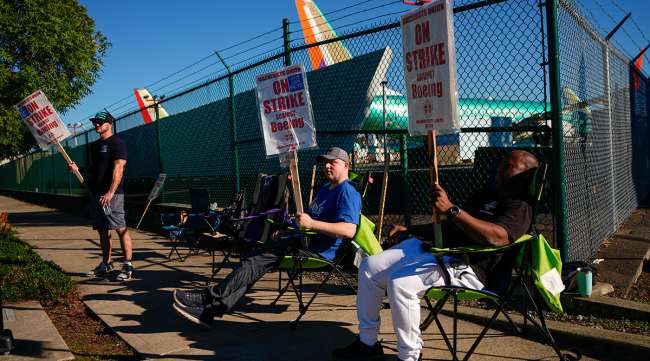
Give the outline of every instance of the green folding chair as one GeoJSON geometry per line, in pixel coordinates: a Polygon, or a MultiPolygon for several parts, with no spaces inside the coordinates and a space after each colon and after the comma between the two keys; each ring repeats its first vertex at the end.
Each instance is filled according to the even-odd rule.
{"type": "MultiPolygon", "coordinates": [[[[299,316],[289,325],[292,329],[296,328],[300,320],[307,311],[320,292],[322,288],[330,279],[333,274],[338,274],[355,294],[356,289],[346,273],[341,267],[341,263],[347,256],[347,252],[340,252],[334,260],[328,260],[317,254],[301,249],[296,254],[285,256],[278,267],[280,275],[278,286],[280,291],[278,295],[270,305],[275,305],[288,289],[292,288],[297,298],[299,305],[299,316]],[[309,300],[305,303],[303,299],[303,275],[304,271],[328,271],[327,275],[319,284],[309,300]],[[287,273],[288,279],[284,286],[282,286],[282,272],[287,273]]],[[[346,241],[349,242],[357,260],[364,257],[382,252],[382,247],[374,235],[375,224],[362,214],[360,222],[354,237],[348,240],[344,240],[340,250],[344,249],[346,241]]],[[[308,230],[287,227],[288,230],[293,231],[304,237],[309,237],[318,233],[308,230]]]]}
{"type": "MultiPolygon", "coordinates": [[[[469,359],[499,314],[503,314],[507,321],[517,333],[522,334],[528,322],[535,326],[540,332],[547,343],[552,346],[554,350],[561,360],[576,360],[580,358],[580,354],[574,351],[576,355],[564,353],[560,350],[546,325],[543,313],[533,288],[535,273],[534,265],[540,266],[539,259],[533,259],[533,253],[533,245],[546,242],[541,234],[536,233],[524,235],[509,245],[498,247],[480,247],[434,248],[430,250],[441,263],[443,256],[453,256],[461,258],[471,254],[483,253],[481,254],[497,253],[504,254],[499,274],[503,282],[493,290],[478,290],[454,286],[432,287],[426,291],[424,297],[429,313],[420,326],[421,331],[426,330],[431,324],[435,322],[454,360],[458,360],[457,334],[458,306],[458,301],[476,301],[490,300],[496,307],[491,317],[467,352],[463,360],[469,359]],[[519,288],[523,291],[521,309],[524,320],[524,326],[519,328],[504,310],[505,304],[512,304],[514,291],[519,288]],[[452,336],[451,340],[437,317],[450,297],[453,301],[452,324],[452,336]],[[435,305],[431,304],[432,299],[436,301],[435,305]],[[532,308],[533,313],[527,312],[532,308]]],[[[533,215],[537,214],[536,209],[541,197],[545,181],[547,166],[544,164],[537,169],[533,175],[529,191],[534,200],[533,215]]],[[[552,310],[561,311],[561,305],[558,310],[559,296],[555,300],[545,299],[552,310]]],[[[561,268],[556,270],[561,274],[561,268]]]]}

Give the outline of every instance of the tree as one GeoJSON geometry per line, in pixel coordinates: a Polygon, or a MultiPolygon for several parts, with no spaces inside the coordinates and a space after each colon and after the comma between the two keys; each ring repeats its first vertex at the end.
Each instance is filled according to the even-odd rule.
{"type": "Polygon", "coordinates": [[[63,112],[75,105],[85,96],[89,94],[103,64],[103,58],[110,44],[103,34],[95,30],[95,23],[88,15],[85,8],[79,4],[77,0],[0,0],[0,159],[15,156],[34,147],[34,140],[16,113],[14,106],[25,97],[38,89],[42,89],[58,111],[63,112]]]}

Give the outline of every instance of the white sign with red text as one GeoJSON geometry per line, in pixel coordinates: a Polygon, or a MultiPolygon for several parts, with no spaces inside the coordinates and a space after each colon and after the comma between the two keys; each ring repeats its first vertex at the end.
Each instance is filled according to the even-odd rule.
{"type": "Polygon", "coordinates": [[[270,156],[317,146],[313,116],[305,70],[303,64],[296,64],[273,72],[257,76],[257,98],[259,107],[261,126],[265,141],[266,155],[270,156]]]}
{"type": "Polygon", "coordinates": [[[452,0],[437,0],[409,12],[401,17],[401,24],[403,43],[404,68],[408,102],[409,128],[409,135],[424,135],[433,130],[437,130],[439,134],[457,132],[459,128],[457,108],[457,90],[453,19],[453,5],[452,0]]]}
{"type": "Polygon", "coordinates": [[[17,104],[16,108],[20,116],[31,132],[41,149],[46,150],[52,145],[60,142],[71,135],[68,129],[62,121],[54,108],[45,95],[41,90],[38,90],[17,104]]]}

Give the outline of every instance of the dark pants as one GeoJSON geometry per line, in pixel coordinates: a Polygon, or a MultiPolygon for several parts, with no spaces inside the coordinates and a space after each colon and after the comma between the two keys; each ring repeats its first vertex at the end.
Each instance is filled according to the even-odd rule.
{"type": "Polygon", "coordinates": [[[253,284],[261,278],[268,272],[276,269],[285,255],[294,252],[304,253],[297,250],[297,246],[295,240],[285,239],[276,242],[271,246],[266,246],[256,251],[251,255],[241,261],[241,265],[230,273],[226,278],[217,285],[212,287],[212,293],[216,296],[213,300],[213,306],[216,316],[221,316],[225,313],[231,310],[244,295],[249,286],[253,284]]]}

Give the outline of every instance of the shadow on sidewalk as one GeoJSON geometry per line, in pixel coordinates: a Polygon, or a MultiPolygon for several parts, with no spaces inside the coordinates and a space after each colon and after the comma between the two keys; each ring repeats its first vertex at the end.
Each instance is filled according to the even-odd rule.
{"type": "MultiPolygon", "coordinates": [[[[215,319],[215,327],[211,330],[206,330],[183,319],[174,312],[172,306],[172,289],[178,287],[184,288],[191,285],[204,284],[207,278],[185,270],[170,264],[168,270],[157,270],[137,269],[134,279],[104,293],[87,294],[81,298],[88,304],[109,302],[116,305],[127,302],[136,306],[121,307],[116,313],[105,310],[103,317],[108,316],[120,320],[112,323],[111,329],[118,333],[137,335],[151,343],[156,343],[153,339],[165,340],[163,335],[170,333],[178,333],[190,346],[192,353],[200,352],[200,356],[187,354],[190,350],[173,352],[173,357],[178,359],[259,360],[306,360],[330,360],[329,351],[324,351],[349,343],[355,336],[343,326],[349,325],[336,322],[302,320],[297,331],[290,330],[289,321],[296,317],[294,296],[283,298],[278,305],[270,306],[274,289],[264,288],[253,288],[248,294],[254,297],[244,297],[240,305],[236,306],[234,314],[222,319],[215,319]],[[282,304],[283,300],[292,304],[293,310],[287,313],[289,304],[282,304]],[[268,314],[264,320],[259,319],[260,314],[268,314]],[[233,317],[241,322],[232,321],[233,317]],[[276,320],[279,316],[284,320],[276,320]]],[[[161,351],[172,352],[172,347],[158,347],[161,351]]],[[[317,304],[318,298],[313,307],[331,306],[327,303],[317,304]]],[[[162,356],[145,354],[140,356],[156,358],[162,356]]],[[[329,295],[325,294],[321,301],[326,301],[329,295]]],[[[349,306],[340,306],[349,311],[349,306]]]]}
{"type": "Polygon", "coordinates": [[[82,217],[76,216],[53,210],[46,210],[48,211],[26,212],[11,212],[9,215],[9,220],[12,225],[16,227],[47,227],[58,226],[56,227],[65,226],[90,226],[90,220],[82,217]]]}

